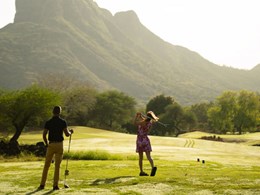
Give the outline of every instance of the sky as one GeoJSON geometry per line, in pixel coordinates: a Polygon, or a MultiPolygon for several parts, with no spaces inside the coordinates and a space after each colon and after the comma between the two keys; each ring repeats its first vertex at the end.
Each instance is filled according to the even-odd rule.
{"type": "MultiPolygon", "coordinates": [[[[206,59],[216,64],[228,66],[241,69],[251,69],[255,66],[260,63],[260,13],[259,9],[260,5],[260,0],[94,0],[99,6],[108,10],[113,14],[120,11],[134,10],[138,16],[141,23],[154,33],[166,41],[174,45],[180,45],[198,53],[206,59]]],[[[0,28],[4,27],[7,23],[12,23],[15,15],[15,0],[0,0],[0,28]]]]}

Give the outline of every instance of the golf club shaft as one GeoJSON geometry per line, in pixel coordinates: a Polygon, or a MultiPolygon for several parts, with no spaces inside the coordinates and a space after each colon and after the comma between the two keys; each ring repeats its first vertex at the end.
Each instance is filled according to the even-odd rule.
{"type": "Polygon", "coordinates": [[[69,141],[68,152],[68,154],[70,150],[71,138],[72,134],[70,134],[69,141]]]}
{"type": "MultiPolygon", "coordinates": [[[[167,127],[167,124],[165,124],[159,121],[155,121],[165,127],[167,127]]],[[[142,116],[146,118],[152,119],[152,118],[146,115],[141,113],[142,116]]]]}
{"type": "MultiPolygon", "coordinates": [[[[64,186],[65,188],[69,188],[69,187],[66,183],[66,177],[69,173],[68,168],[68,163],[69,155],[67,158],[66,164],[65,175],[64,182],[64,186]]],[[[70,134],[69,140],[68,151],[68,155],[70,151],[71,137],[72,134],[70,134]]]]}
{"type": "MultiPolygon", "coordinates": [[[[70,151],[71,138],[71,134],[70,133],[69,141],[68,150],[68,155],[70,151]]],[[[66,167],[66,171],[68,166],[68,161],[69,157],[67,157],[66,167]]]]}

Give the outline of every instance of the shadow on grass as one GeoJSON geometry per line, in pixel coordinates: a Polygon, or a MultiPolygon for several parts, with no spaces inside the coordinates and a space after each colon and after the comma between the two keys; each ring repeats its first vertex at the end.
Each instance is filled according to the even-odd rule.
{"type": "Polygon", "coordinates": [[[109,178],[101,179],[97,179],[89,185],[95,185],[106,184],[110,184],[114,183],[118,180],[127,178],[131,179],[129,178],[136,178],[133,176],[118,176],[120,177],[109,178]]]}
{"type": "MultiPolygon", "coordinates": [[[[26,195],[31,195],[36,193],[42,190],[37,189],[31,192],[26,193],[26,195]]],[[[55,191],[54,190],[50,190],[46,192],[41,195],[46,195],[51,194],[55,191]]]]}

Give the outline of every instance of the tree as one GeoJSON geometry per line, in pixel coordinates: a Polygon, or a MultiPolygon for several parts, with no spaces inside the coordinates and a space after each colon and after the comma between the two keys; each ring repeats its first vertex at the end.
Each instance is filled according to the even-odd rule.
{"type": "Polygon", "coordinates": [[[174,103],[174,99],[173,98],[169,96],[167,97],[162,94],[160,95],[159,95],[151,99],[146,106],[146,112],[151,110],[152,111],[157,115],[163,114],[165,112],[165,108],[169,105],[173,104],[174,103]]]}
{"type": "Polygon", "coordinates": [[[198,122],[196,115],[189,109],[184,109],[184,114],[182,128],[185,129],[187,130],[185,131],[189,131],[192,130],[197,124],[197,120],[198,122]]]}
{"type": "Polygon", "coordinates": [[[65,93],[64,100],[64,110],[67,119],[71,125],[87,125],[90,119],[90,114],[92,110],[93,110],[96,103],[96,97],[97,93],[96,90],[95,90],[90,87],[86,86],[81,86],[83,87],[74,88],[69,91],[65,93]]]}
{"type": "Polygon", "coordinates": [[[236,101],[236,97],[237,93],[233,91],[227,91],[222,94],[222,95],[218,97],[216,101],[216,105],[209,110],[209,115],[210,121],[214,123],[214,126],[211,127],[215,128],[215,132],[216,131],[216,127],[218,128],[217,131],[219,131],[221,133],[225,133],[229,131],[232,131],[234,128],[233,120],[236,112],[237,106],[236,101]]]}
{"type": "Polygon", "coordinates": [[[260,112],[259,111],[260,104],[259,95],[253,92],[244,91],[236,92],[228,91],[223,93],[220,97],[217,98],[215,105],[208,110],[208,115],[210,124],[212,128],[216,131],[220,133],[227,133],[227,131],[233,131],[233,134],[236,130],[240,134],[246,129],[250,131],[250,129],[254,129],[257,125],[259,117],[260,112]]]}
{"type": "Polygon", "coordinates": [[[128,96],[121,92],[116,91],[112,90],[113,91],[107,91],[98,95],[97,97],[97,101],[95,107],[93,111],[93,118],[95,122],[95,126],[96,125],[100,128],[111,129],[120,130],[121,126],[126,123],[130,121],[133,117],[135,112],[135,107],[136,103],[134,99],[134,98],[128,96]]]}
{"type": "Polygon", "coordinates": [[[190,111],[194,113],[197,119],[198,124],[198,128],[203,129],[207,129],[208,123],[208,115],[207,115],[209,108],[213,106],[213,102],[209,103],[204,102],[202,103],[195,104],[190,107],[190,111]]]}
{"type": "Polygon", "coordinates": [[[216,106],[212,106],[214,107],[209,108],[207,113],[208,117],[208,122],[210,127],[213,131],[215,133],[222,133],[222,131],[220,130],[222,130],[224,126],[224,122],[223,122],[221,114],[220,107],[216,106]]]}
{"type": "Polygon", "coordinates": [[[167,106],[165,109],[165,113],[161,115],[161,116],[160,120],[167,124],[168,124],[167,129],[167,131],[164,127],[160,127],[157,125],[158,130],[164,133],[173,134],[173,133],[177,136],[193,126],[196,124],[196,118],[194,114],[194,113],[191,112],[182,108],[179,104],[175,102],[175,103],[172,104],[167,106]],[[185,129],[187,129],[186,130],[182,130],[185,129]]]}
{"type": "Polygon", "coordinates": [[[234,126],[239,134],[242,134],[243,130],[244,129],[248,129],[246,130],[250,131],[250,127],[252,129],[257,126],[258,121],[257,121],[260,115],[259,109],[260,107],[260,102],[259,97],[256,93],[252,92],[250,92],[243,90],[245,91],[240,91],[237,98],[237,110],[233,120],[234,122],[234,126]]]}
{"type": "Polygon", "coordinates": [[[5,91],[1,91],[0,98],[0,129],[1,133],[6,135],[7,137],[9,133],[13,132],[14,128],[12,125],[12,121],[10,117],[7,116],[6,111],[8,111],[9,106],[15,97],[14,98],[15,94],[13,92],[5,91]]]}
{"type": "Polygon", "coordinates": [[[10,140],[10,142],[16,142],[21,134],[24,128],[30,120],[35,120],[40,117],[43,119],[50,115],[50,112],[53,106],[57,105],[60,101],[60,97],[54,93],[49,90],[34,85],[23,90],[15,91],[10,92],[0,96],[0,101],[1,115],[7,118],[14,127],[16,131],[10,140]]]}

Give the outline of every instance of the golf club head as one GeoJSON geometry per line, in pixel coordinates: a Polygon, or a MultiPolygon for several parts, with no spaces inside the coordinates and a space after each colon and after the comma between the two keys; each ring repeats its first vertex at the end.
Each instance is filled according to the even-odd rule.
{"type": "Polygon", "coordinates": [[[66,176],[69,175],[69,170],[65,170],[65,174],[66,176]]]}
{"type": "Polygon", "coordinates": [[[64,184],[64,188],[71,188],[66,184],[64,184]]]}

